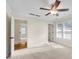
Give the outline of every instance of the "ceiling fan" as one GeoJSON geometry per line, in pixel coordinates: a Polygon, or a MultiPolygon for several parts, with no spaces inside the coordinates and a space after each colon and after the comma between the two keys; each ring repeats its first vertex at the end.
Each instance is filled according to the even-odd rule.
{"type": "Polygon", "coordinates": [[[41,10],[46,10],[50,11],[46,14],[44,15],[47,16],[50,14],[54,14],[53,15],[59,16],[58,12],[62,12],[70,10],[68,8],[62,9],[58,9],[59,4],[60,6],[61,1],[57,0],[56,0],[54,4],[52,4],[50,9],[46,8],[44,8],[40,7],[41,10]]]}
{"type": "Polygon", "coordinates": [[[39,17],[41,16],[36,14],[30,13],[28,14],[30,15],[39,17]]]}

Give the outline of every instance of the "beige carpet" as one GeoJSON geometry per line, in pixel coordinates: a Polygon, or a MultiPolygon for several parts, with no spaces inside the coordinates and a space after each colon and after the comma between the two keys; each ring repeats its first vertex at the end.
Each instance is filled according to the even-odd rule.
{"type": "Polygon", "coordinates": [[[36,50],[38,49],[39,51],[31,53],[26,54],[28,53],[26,51],[25,54],[20,55],[22,54],[15,56],[14,56],[10,58],[7,59],[72,59],[72,55],[71,57],[72,53],[70,48],[62,47],[64,48],[60,48],[58,47],[57,49],[57,46],[53,47],[54,46],[47,47],[49,46],[44,46],[46,47],[34,48],[33,50],[37,49],[36,50]],[[41,49],[40,50],[40,48],[41,48],[41,49]],[[45,49],[45,50],[44,51],[44,49],[45,49]]]}

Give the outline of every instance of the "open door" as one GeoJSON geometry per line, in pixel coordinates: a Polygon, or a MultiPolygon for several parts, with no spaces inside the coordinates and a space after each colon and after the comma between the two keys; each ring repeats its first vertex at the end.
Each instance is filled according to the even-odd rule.
{"type": "Polygon", "coordinates": [[[13,56],[14,52],[14,42],[15,38],[14,33],[14,27],[15,21],[13,15],[11,18],[11,56],[13,56]]]}

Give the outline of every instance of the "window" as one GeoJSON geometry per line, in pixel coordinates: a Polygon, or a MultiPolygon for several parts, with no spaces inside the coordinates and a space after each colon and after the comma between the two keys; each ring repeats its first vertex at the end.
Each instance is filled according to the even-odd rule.
{"type": "Polygon", "coordinates": [[[67,39],[71,39],[72,35],[72,21],[65,21],[56,25],[56,37],[59,38],[67,39]]]}
{"type": "Polygon", "coordinates": [[[27,26],[26,25],[28,24],[24,23],[22,23],[18,26],[20,26],[20,31],[19,29],[20,35],[20,39],[26,39],[27,35],[27,26]]]}
{"type": "Polygon", "coordinates": [[[72,22],[70,21],[65,21],[63,25],[63,38],[66,39],[71,39],[72,35],[72,22]]]}
{"type": "Polygon", "coordinates": [[[62,33],[62,28],[63,30],[62,26],[64,26],[62,24],[58,24],[57,27],[57,38],[62,38],[62,34],[63,35],[62,33]]]}

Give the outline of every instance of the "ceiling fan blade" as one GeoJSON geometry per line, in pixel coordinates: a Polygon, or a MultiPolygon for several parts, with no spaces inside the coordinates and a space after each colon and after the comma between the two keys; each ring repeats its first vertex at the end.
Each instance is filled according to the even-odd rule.
{"type": "Polygon", "coordinates": [[[44,15],[47,16],[52,13],[50,12],[44,15]]]}
{"type": "Polygon", "coordinates": [[[66,8],[68,9],[55,9],[60,12],[64,11],[68,11],[70,9],[66,8]]]}
{"type": "Polygon", "coordinates": [[[46,10],[51,10],[46,8],[41,8],[39,9],[46,10]]]}
{"type": "Polygon", "coordinates": [[[60,3],[60,1],[58,0],[56,0],[54,4],[51,4],[51,8],[52,10],[55,5],[55,10],[57,8],[60,3]]]}
{"type": "Polygon", "coordinates": [[[52,3],[51,9],[53,9],[54,5],[52,3]]]}
{"type": "Polygon", "coordinates": [[[40,15],[36,15],[34,16],[40,17],[40,15]]]}
{"type": "Polygon", "coordinates": [[[57,0],[56,0],[55,5],[54,3],[55,9],[59,6],[59,5],[61,1],[57,0]]]}
{"type": "Polygon", "coordinates": [[[34,13],[29,13],[29,15],[31,15],[35,16],[40,17],[40,15],[32,14],[34,13]]]}

